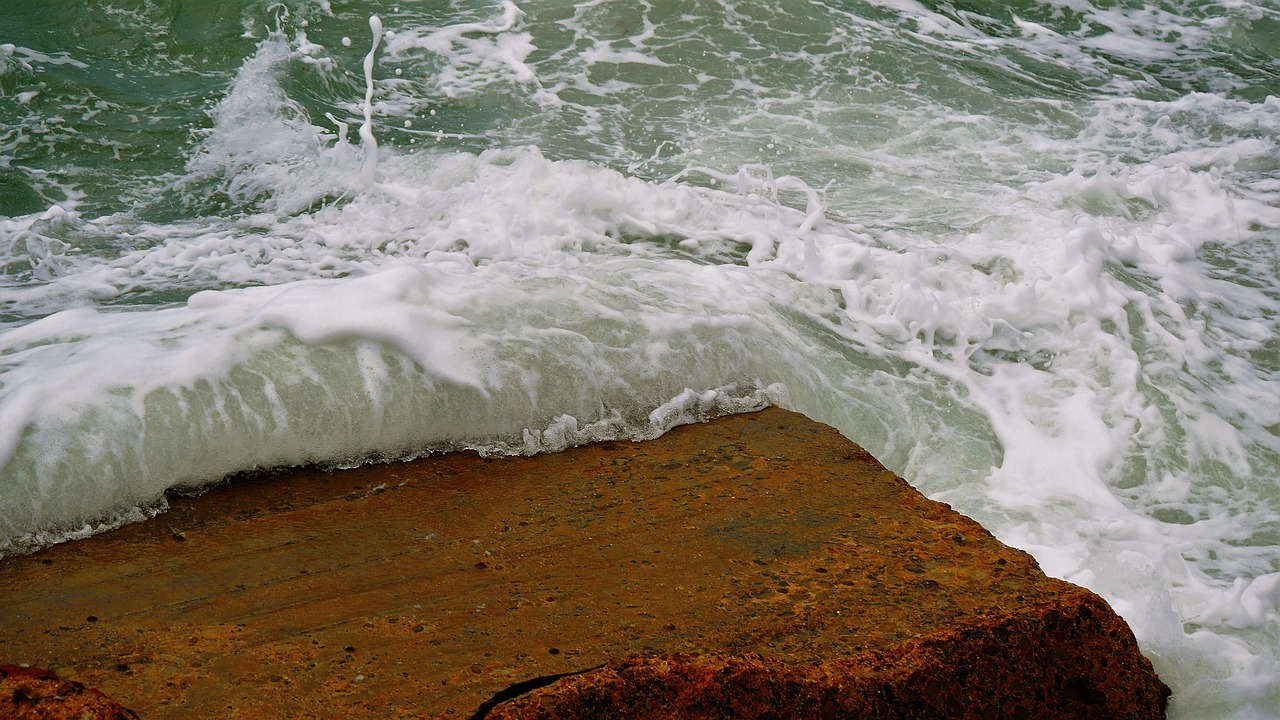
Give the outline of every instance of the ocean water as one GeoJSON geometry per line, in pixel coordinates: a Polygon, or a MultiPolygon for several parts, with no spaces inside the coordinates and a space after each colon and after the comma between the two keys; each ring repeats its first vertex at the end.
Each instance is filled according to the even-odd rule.
{"type": "Polygon", "coordinates": [[[199,487],[242,471],[307,463],[341,466],[467,447],[500,454],[552,451],[597,438],[651,438],[678,424],[776,403],[837,427],[931,497],[947,502],[1038,559],[1047,572],[1096,590],[1130,623],[1161,677],[1173,688],[1173,719],[1280,717],[1280,10],[1277,0],[930,2],[911,0],[521,0],[42,0],[0,0],[0,556],[28,551],[162,513],[166,489],[199,487]]]}

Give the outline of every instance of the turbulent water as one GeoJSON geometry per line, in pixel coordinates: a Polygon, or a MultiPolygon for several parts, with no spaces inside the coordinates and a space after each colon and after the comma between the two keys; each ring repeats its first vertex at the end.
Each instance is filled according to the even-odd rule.
{"type": "Polygon", "coordinates": [[[0,0],[0,555],[22,552],[163,512],[165,490],[215,482],[235,472],[302,463],[345,465],[469,446],[488,452],[543,452],[602,437],[650,438],[679,423],[778,403],[837,427],[923,491],[978,519],[1004,541],[1032,552],[1048,572],[1098,591],[1132,624],[1144,651],[1173,690],[1172,718],[1276,717],[1280,712],[1280,10],[1277,0],[918,2],[914,0],[386,1],[358,0],[0,0]]]}

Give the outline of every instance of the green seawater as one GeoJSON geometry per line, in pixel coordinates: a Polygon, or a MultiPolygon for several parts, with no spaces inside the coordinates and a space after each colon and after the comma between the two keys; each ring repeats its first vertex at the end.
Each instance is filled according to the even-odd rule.
{"type": "MultiPolygon", "coordinates": [[[[952,155],[957,163],[944,179],[964,189],[971,171],[983,183],[1001,169],[954,146],[954,142],[1005,135],[1018,127],[1064,140],[1085,132],[1089,105],[1107,97],[1163,102],[1199,92],[1258,103],[1277,94],[1280,22],[1267,4],[1171,3],[908,3],[920,12],[903,13],[892,3],[783,2],[599,3],[540,2],[521,9],[536,48],[526,61],[565,104],[548,113],[522,84],[499,79],[448,97],[430,78],[445,63],[426,52],[377,67],[386,82],[393,67],[404,73],[395,93],[413,110],[435,109],[409,132],[388,124],[380,142],[401,147],[431,131],[465,136],[443,140],[444,146],[475,150],[518,142],[535,143],[551,158],[589,159],[658,179],[683,168],[693,140],[729,168],[744,162],[769,162],[777,173],[855,181],[841,190],[875,208],[886,189],[901,196],[901,182],[865,156],[908,140],[908,156],[952,155]],[[656,63],[584,63],[583,52],[599,42],[619,51],[637,47],[656,63]],[[920,125],[933,123],[930,139],[911,137],[920,125]]],[[[282,83],[300,111],[315,119],[345,105],[350,120],[363,85],[359,66],[369,44],[366,18],[379,14],[387,27],[427,28],[489,18],[497,6],[488,2],[339,2],[247,2],[0,2],[4,42],[48,57],[35,63],[7,51],[0,80],[3,174],[3,211],[11,216],[40,211],[75,188],[86,211],[101,214],[142,210],[149,220],[173,222],[189,211],[165,197],[210,121],[207,112],[263,37],[276,30],[323,45],[334,69],[293,62],[282,83]]],[[[1022,173],[1067,168],[1075,159],[1044,154],[1022,173]]]]}

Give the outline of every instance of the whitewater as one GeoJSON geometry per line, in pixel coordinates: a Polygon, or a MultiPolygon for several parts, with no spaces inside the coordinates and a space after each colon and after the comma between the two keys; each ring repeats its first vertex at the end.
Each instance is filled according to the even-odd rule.
{"type": "Polygon", "coordinates": [[[149,0],[0,1],[0,556],[30,552],[164,513],[166,493],[198,490],[244,472],[308,464],[342,468],[463,448],[498,454],[552,452],[601,438],[651,439],[680,424],[777,404],[836,427],[930,497],[953,505],[1060,577],[1098,592],[1126,619],[1172,695],[1170,718],[1278,718],[1280,702],[1280,4],[1235,2],[808,0],[343,2],[322,0],[156,3],[149,0]]]}

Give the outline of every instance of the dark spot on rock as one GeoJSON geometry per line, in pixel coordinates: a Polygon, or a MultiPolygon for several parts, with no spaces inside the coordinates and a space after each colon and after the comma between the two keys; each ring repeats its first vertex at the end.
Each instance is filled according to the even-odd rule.
{"type": "Polygon", "coordinates": [[[348,653],[354,653],[357,649],[353,646],[346,646],[345,648],[344,646],[344,651],[348,653]]]}
{"type": "Polygon", "coordinates": [[[125,663],[119,663],[114,666],[114,669],[120,672],[125,673],[130,672],[130,666],[125,663]]]}
{"type": "Polygon", "coordinates": [[[12,703],[15,705],[19,705],[24,703],[35,704],[36,699],[27,693],[24,688],[18,688],[13,691],[12,703]]]}
{"type": "Polygon", "coordinates": [[[86,617],[86,621],[91,623],[96,622],[97,622],[99,618],[95,615],[91,615],[86,617]]]}
{"type": "Polygon", "coordinates": [[[476,563],[474,567],[479,570],[483,570],[489,567],[485,562],[481,561],[476,563]]]}
{"type": "Polygon", "coordinates": [[[51,565],[53,564],[53,560],[47,558],[42,560],[43,565],[51,565]]]}
{"type": "Polygon", "coordinates": [[[1070,699],[1086,705],[1102,705],[1106,703],[1106,697],[1097,687],[1091,678],[1083,676],[1075,676],[1067,681],[1064,686],[1064,694],[1070,699]]]}
{"type": "Polygon", "coordinates": [[[553,648],[549,648],[548,653],[552,655],[557,655],[561,652],[559,648],[551,647],[553,648]]]}

